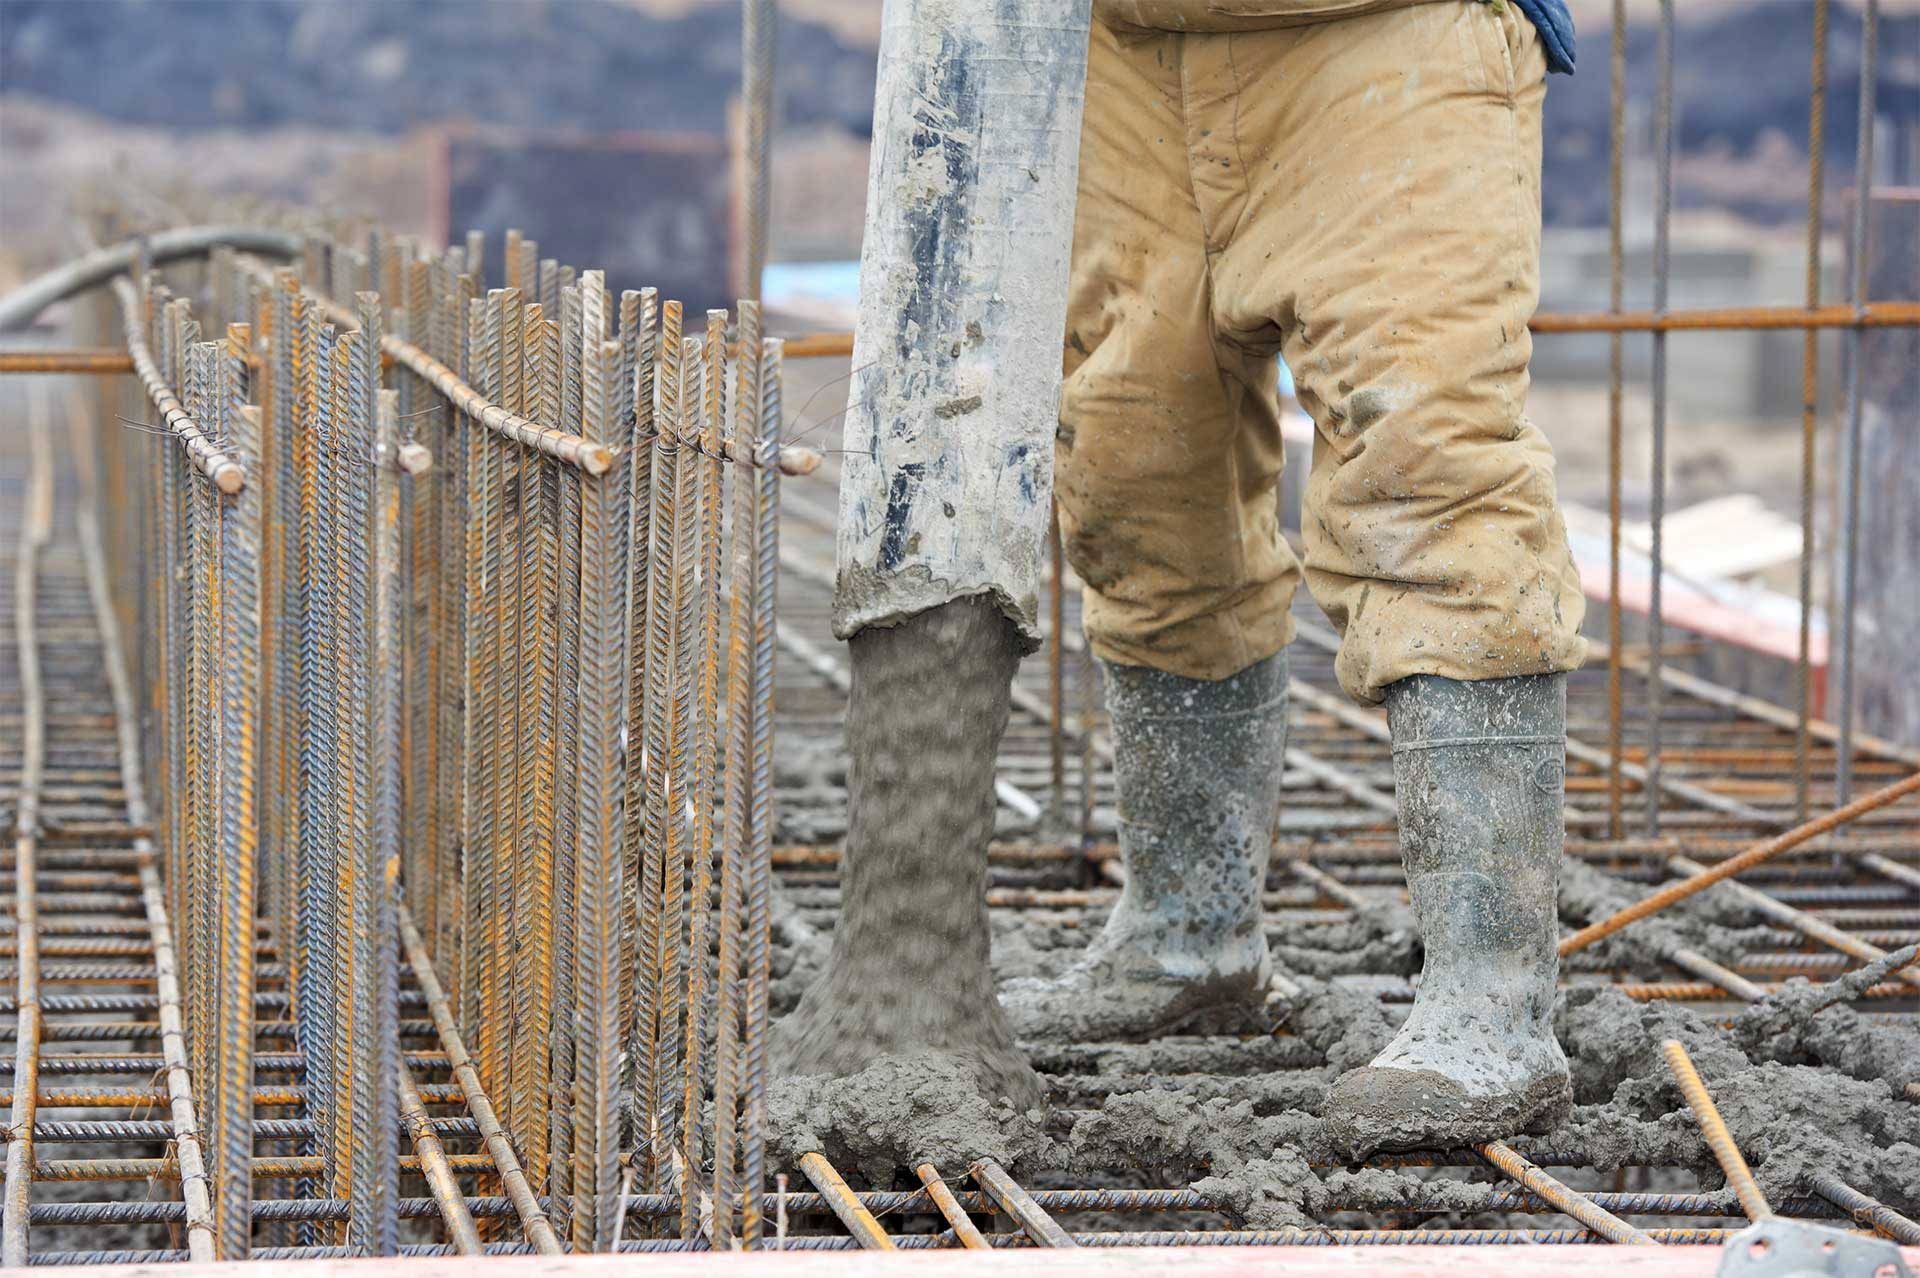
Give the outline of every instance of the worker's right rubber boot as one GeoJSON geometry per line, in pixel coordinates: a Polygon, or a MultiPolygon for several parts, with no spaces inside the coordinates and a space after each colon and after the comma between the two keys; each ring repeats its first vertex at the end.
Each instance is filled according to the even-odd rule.
{"type": "Polygon", "coordinates": [[[1287,708],[1287,664],[1284,652],[1219,682],[1190,679],[1143,667],[1103,664],[1113,734],[1120,810],[1119,841],[1127,882],[1102,932],[1064,976],[1051,980],[1028,978],[1004,983],[1000,996],[1017,1037],[1090,1041],[1143,1038],[1165,1033],[1210,1013],[1256,1007],[1263,1001],[1271,970],[1259,906],[1278,812],[1287,708]]]}
{"type": "Polygon", "coordinates": [[[1403,860],[1426,955],[1413,1010],[1396,1036],[1370,1064],[1341,1076],[1329,1091],[1323,1113],[1334,1149],[1357,1161],[1377,1149],[1456,1148],[1548,1129],[1564,1119],[1572,1106],[1569,1066],[1550,1026],[1558,976],[1556,886],[1564,834],[1564,675],[1552,674],[1468,681],[1421,674],[1392,683],[1387,690],[1403,860]]]}

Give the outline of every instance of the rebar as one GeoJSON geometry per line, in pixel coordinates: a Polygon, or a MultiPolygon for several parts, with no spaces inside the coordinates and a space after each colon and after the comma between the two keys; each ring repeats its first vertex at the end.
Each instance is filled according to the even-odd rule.
{"type": "MultiPolygon", "coordinates": [[[[1839,588],[1830,610],[1837,614],[1839,636],[1835,656],[1839,734],[1834,783],[1838,802],[1844,805],[1852,798],[1853,764],[1851,746],[1856,710],[1854,699],[1858,583],[1864,359],[1863,327],[1856,325],[1847,330],[1846,402],[1839,477],[1840,549],[1839,588]]],[[[1848,303],[1858,311],[1867,301],[1869,214],[1875,167],[1874,133],[1878,75],[1864,70],[1859,79],[1856,127],[1855,183],[1848,238],[1849,262],[1848,303]]],[[[1864,0],[1861,37],[1861,67],[1877,68],[1878,0],[1864,0]]]]}
{"type": "Polygon", "coordinates": [[[1558,950],[1563,957],[1721,881],[1788,852],[1811,839],[1909,795],[1920,792],[1920,773],[1915,773],[1771,839],[1760,842],[1740,854],[1700,871],[1561,940],[1558,950]]]}
{"type": "Polygon", "coordinates": [[[31,457],[28,494],[14,560],[14,630],[21,703],[22,752],[14,816],[14,924],[18,947],[15,1011],[17,1024],[14,1064],[15,1085],[10,1108],[3,1215],[0,1219],[0,1265],[25,1266],[29,1259],[29,1211],[34,1170],[36,1105],[38,1099],[41,1035],[39,944],[40,928],[36,878],[36,857],[46,753],[46,707],[36,632],[38,559],[50,538],[52,514],[52,469],[43,395],[35,393],[27,424],[31,457]]]}
{"type": "Polygon", "coordinates": [[[1699,1125],[1706,1141],[1750,1220],[1757,1221],[1770,1218],[1775,1214],[1727,1127],[1682,1043],[1668,1038],[1660,1044],[1663,1055],[1699,1125]]]}
{"type": "MultiPolygon", "coordinates": [[[[1026,1190],[982,1163],[979,1192],[955,1192],[926,1164],[915,1192],[767,1194],[765,1142],[772,874],[791,875],[798,915],[833,905],[830,846],[773,847],[774,651],[803,656],[781,687],[781,719],[832,712],[845,667],[812,640],[829,577],[805,548],[780,549],[781,477],[833,464],[782,440],[781,356],[752,304],[683,335],[678,304],[606,287],[509,235],[493,293],[478,287],[481,243],[437,254],[402,236],[313,231],[290,271],[218,254],[205,275],[159,279],[140,264],[114,289],[135,377],[90,384],[156,432],[97,426],[95,624],[137,636],[125,698],[116,693],[125,810],[108,782],[60,772],[45,794],[62,815],[0,888],[36,898],[41,924],[0,939],[0,972],[42,987],[16,997],[10,1106],[91,1108],[27,1123],[16,1142],[93,1141],[81,1157],[24,1156],[25,1216],[36,1226],[185,1225],[178,1257],[539,1252],[765,1246],[769,1213],[917,1213],[946,1236],[895,1233],[898,1246],[1017,1246],[1068,1238],[1051,1216],[1062,1212],[1219,1213],[1189,1188],[1026,1190]],[[32,1203],[35,1178],[155,1193],[151,1203],[32,1203]],[[966,1216],[1000,1210],[1024,1227],[990,1239],[966,1216]],[[439,1230],[445,1244],[400,1244],[399,1220],[439,1230]],[[161,779],[152,812],[129,779],[143,764],[161,779]],[[401,1176],[418,1174],[430,1196],[402,1199],[401,1176]],[[28,1037],[43,1039],[30,1074],[17,1064],[28,1037]],[[35,1032],[55,1011],[85,1018],[35,1032]]],[[[1774,925],[1739,955],[1647,951],[1667,970],[1619,988],[1636,998],[1758,1001],[1787,973],[1833,974],[1911,933],[1912,810],[1878,810],[1912,792],[1913,752],[1747,698],[1624,647],[1614,633],[1606,658],[1617,701],[1575,675],[1568,815],[1574,853],[1630,882],[1752,872],[1735,898],[1774,925]],[[1791,820],[1788,760],[1833,746],[1895,793],[1747,846],[1791,820]],[[1622,758],[1620,725],[1650,708],[1665,725],[1656,766],[1622,758]],[[1662,822],[1657,837],[1622,838],[1613,806],[1637,785],[1662,822]],[[1831,864],[1770,863],[1789,847],[1835,851],[1831,864]]],[[[994,851],[994,908],[1105,908],[1113,806],[1095,677],[1056,558],[1048,668],[1015,691],[1028,736],[1009,745],[1002,818],[1024,824],[994,851]],[[1061,815],[1070,734],[1081,756],[1078,845],[1031,842],[1042,784],[1061,815]]],[[[1324,663],[1302,652],[1282,873],[1264,895],[1270,924],[1341,917],[1396,889],[1383,723],[1327,693],[1324,663]]],[[[1731,1216],[1731,1194],[1573,1193],[1538,1168],[1585,1165],[1586,1153],[1488,1151],[1514,1181],[1486,1189],[1488,1211],[1570,1210],[1605,1236],[1632,1237],[1615,1213],[1731,1216]]],[[[1604,317],[1537,316],[1536,332],[1611,332],[1912,325],[1912,303],[1626,313],[1617,290],[1604,317]]],[[[1078,1242],[1592,1242],[1587,1230],[1268,1232],[1198,1229],[1078,1235],[1078,1242]]],[[[1843,1185],[1781,1209],[1899,1229],[1899,1214],[1843,1185]]],[[[1073,1106],[1140,1079],[1106,1074],[1077,1047],[1047,1063],[1073,1106]]],[[[1856,971],[1838,998],[1885,998],[1913,976],[1856,971]]],[[[1376,1165],[1471,1166],[1474,1155],[1447,1150],[1376,1165]]],[[[821,529],[816,503],[790,493],[785,517],[821,529]]],[[[796,1250],[858,1245],[779,1228],[796,1250]]],[[[1305,1060],[1286,1036],[1259,1045],[1281,1063],[1305,1060]]],[[[55,591],[43,648],[67,642],[55,591]]],[[[1646,1232],[1659,1240],[1709,1241],[1720,1231],[1646,1232]]],[[[1412,997],[1399,980],[1376,989],[1389,1005],[1412,997]]],[[[1385,1210],[1356,1193],[1328,1210],[1385,1210]]]]}
{"type": "Polygon", "coordinates": [[[1496,1141],[1479,1146],[1478,1151],[1486,1161],[1536,1195],[1577,1220],[1610,1242],[1639,1245],[1652,1245],[1656,1240],[1646,1232],[1628,1224],[1584,1196],[1548,1175],[1504,1142],[1496,1141]]]}
{"type": "Polygon", "coordinates": [[[971,1165],[969,1173],[1000,1209],[1008,1213],[1037,1245],[1055,1248],[1073,1248],[1079,1245],[993,1158],[981,1158],[971,1165]]]}
{"type": "Polygon", "coordinates": [[[853,1193],[839,1173],[825,1157],[816,1151],[801,1156],[800,1167],[833,1212],[838,1217],[861,1248],[871,1250],[895,1250],[895,1243],[871,1212],[853,1193]]]}
{"type": "Polygon", "coordinates": [[[927,1194],[965,1249],[988,1249],[990,1245],[985,1237],[967,1214],[959,1201],[932,1163],[920,1163],[914,1170],[926,1189],[927,1194]]]}

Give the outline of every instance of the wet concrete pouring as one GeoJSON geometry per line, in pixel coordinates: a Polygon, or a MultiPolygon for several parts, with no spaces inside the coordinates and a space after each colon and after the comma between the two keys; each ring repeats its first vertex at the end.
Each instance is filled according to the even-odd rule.
{"type": "MultiPolygon", "coordinates": [[[[1029,1242],[968,1175],[970,1159],[993,1158],[1083,1244],[1593,1242],[1596,1236],[1465,1149],[1382,1156],[1348,1167],[1333,1153],[1318,1111],[1334,1078],[1371,1057],[1405,1019],[1422,958],[1398,862],[1384,717],[1339,699],[1316,615],[1302,609],[1303,637],[1291,650],[1294,686],[1283,818],[1264,893],[1266,936],[1278,975],[1264,1009],[1149,1043],[1017,1044],[1045,1087],[1039,1099],[983,1094],[976,1069],[887,1039],[904,1025],[833,1025],[826,1048],[863,1067],[843,1080],[778,1087],[770,1099],[771,1167],[786,1174],[789,1247],[853,1247],[797,1165],[802,1152],[823,1151],[903,1248],[955,1245],[912,1167],[930,1158],[998,1246],[1029,1242]]],[[[1784,1215],[1850,1225],[1848,1188],[1910,1218],[1920,1211],[1920,992],[1894,973],[1831,988],[1865,963],[1795,929],[1825,923],[1853,945],[1892,951],[1920,939],[1920,804],[1908,801],[1601,941],[1564,962],[1554,1025],[1573,1065],[1576,1109],[1560,1129],[1511,1143],[1545,1171],[1664,1242],[1715,1242],[1745,1222],[1658,1050],[1663,1038],[1683,1041],[1761,1182],[1784,1215]],[[1788,919],[1755,907],[1748,887],[1799,912],[1788,919]]],[[[1074,585],[1063,597],[1060,772],[1054,772],[1048,649],[1021,662],[1000,757],[985,886],[993,949],[969,969],[932,942],[917,947],[912,978],[884,977],[924,1023],[958,1031],[964,983],[1060,973],[1097,933],[1119,890],[1104,716],[1076,642],[1074,585]],[[1079,731],[1089,706],[1093,749],[1079,731]]],[[[790,1013],[830,960],[841,903],[840,855],[848,836],[846,713],[851,654],[830,637],[832,459],[822,476],[786,487],[778,683],[774,1012],[790,1013]]],[[[1657,838],[1644,834],[1643,795],[1626,786],[1624,837],[1607,837],[1607,774],[1591,757],[1570,759],[1568,853],[1558,897],[1563,932],[1608,914],[1682,871],[1678,859],[1714,863],[1791,821],[1793,734],[1777,722],[1669,689],[1665,716],[1667,778],[1760,808],[1769,825],[1669,793],[1657,838]]],[[[145,1106],[114,1118],[127,1140],[51,1145],[35,1201],[36,1250],[81,1262],[138,1247],[178,1259],[174,1203],[112,1162],[77,1163],[151,1148],[167,1124],[145,1106]]],[[[104,777],[111,741],[92,726],[103,699],[94,651],[82,643],[50,654],[50,668],[87,726],[88,746],[56,757],[63,818],[86,826],[118,811],[104,777]]],[[[262,1178],[262,1244],[298,1244],[311,1202],[301,1180],[262,1178]]],[[[1606,671],[1596,665],[1570,679],[1568,721],[1574,740],[1605,751],[1606,671]]],[[[525,1250],[490,1172],[468,1172],[491,1248],[525,1250]]],[[[66,542],[45,564],[62,625],[85,604],[76,555],[66,542]]],[[[261,1156],[296,1155],[302,1110],[262,1103],[261,1156]]],[[[629,1249],[682,1246],[654,1217],[678,1208],[634,1206],[629,1249]]],[[[1854,761],[1859,790],[1885,784],[1916,765],[1863,752],[1854,761]]],[[[1810,810],[1832,808],[1832,749],[1815,743],[1810,810]]],[[[1628,677],[1625,716],[1631,761],[1647,714],[1640,679],[1628,677]]],[[[439,1120],[456,1155],[484,1158],[471,1118],[439,1120]]],[[[426,1243],[432,1203],[410,1198],[407,1239],[426,1243]]],[[[426,1044],[418,993],[402,991],[410,1044],[426,1044]]],[[[149,994],[108,992],[111,1009],[150,1007],[149,994]]],[[[958,864],[949,891],[979,888],[958,864]]],[[[434,1104],[458,1105],[436,1072],[434,1104]]],[[[19,694],[0,669],[0,702],[19,694]]],[[[289,1077],[263,1065],[263,1087],[289,1077]]]]}
{"type": "MultiPolygon", "coordinates": [[[[1021,1044],[1047,1085],[1044,1103],[981,1091],[964,1063],[847,1044],[865,1068],[837,1080],[804,1079],[775,1088],[770,1116],[776,1165],[819,1149],[863,1192],[918,1189],[911,1167],[926,1160],[957,1177],[974,1157],[994,1158],[1030,1189],[1163,1189],[1177,1210],[1140,1210],[1151,1201],[1050,1196],[1060,1221],[1084,1240],[1130,1230],[1159,1242],[1203,1230],[1252,1241],[1260,1230],[1327,1241],[1490,1240],[1593,1241],[1590,1235],[1465,1150],[1381,1156],[1343,1166],[1317,1113],[1327,1088],[1344,1071],[1369,1060],[1405,1020],[1421,961],[1390,819],[1376,800],[1393,789],[1386,744],[1323,696],[1294,701],[1285,807],[1265,896],[1267,937],[1278,976],[1263,1010],[1149,1043],[1021,1044]]],[[[1566,1124],[1511,1144],[1552,1175],[1665,1241],[1713,1241],[1746,1222],[1658,1049],[1665,1038],[1685,1044],[1777,1211],[1843,1223],[1849,1214],[1816,1187],[1837,1181],[1909,1217],[1920,1211],[1920,992],[1899,973],[1829,987],[1862,963],[1765,914],[1724,885],[1638,923],[1566,960],[1553,1023],[1572,1063],[1576,1106],[1566,1124]],[[1701,960],[1732,971],[1745,998],[1700,980],[1701,960]]],[[[1089,708],[1096,737],[1104,724],[1078,648],[1068,585],[1059,696],[1063,769],[1054,771],[1048,653],[1024,661],[997,773],[1001,788],[988,885],[994,980],[1060,973],[1096,934],[1118,890],[1110,775],[1078,731],[1089,708]]],[[[839,906],[838,849],[846,836],[845,649],[827,637],[828,486],[787,491],[780,714],[780,897],[774,935],[774,1014],[786,1015],[828,963],[839,906]]],[[[1605,767],[1570,759],[1568,850],[1558,898],[1563,933],[1602,917],[1675,875],[1672,857],[1717,861],[1788,823],[1793,801],[1791,730],[1668,690],[1666,777],[1739,797],[1780,821],[1770,827],[1668,794],[1659,837],[1644,836],[1642,793],[1625,786],[1625,838],[1608,839],[1605,767]]],[[[1908,802],[1738,881],[1890,951],[1920,939],[1920,887],[1865,864],[1879,856],[1909,870],[1920,858],[1920,811],[1908,802]]],[[[1572,677],[1568,719],[1574,739],[1605,746],[1606,670],[1598,664],[1572,677]]],[[[1325,645],[1302,640],[1292,647],[1295,683],[1339,697],[1325,645]]],[[[975,976],[963,956],[950,979],[921,971],[919,999],[959,1007],[975,976]]],[[[938,1233],[945,1225],[926,1203],[901,1197],[885,1226],[899,1235],[938,1233]]],[[[1909,765],[1861,755],[1863,788],[1899,777],[1909,765]]],[[[1821,811],[1832,751],[1815,750],[1813,811],[1821,811]]],[[[1641,688],[1629,677],[1626,722],[1634,746],[1641,688]]],[[[824,1215],[803,1225],[808,1232],[839,1232],[824,1215]]]]}

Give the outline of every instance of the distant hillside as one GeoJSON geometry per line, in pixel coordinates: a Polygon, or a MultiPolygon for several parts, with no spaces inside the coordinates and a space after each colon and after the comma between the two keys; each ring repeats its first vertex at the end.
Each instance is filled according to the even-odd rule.
{"type": "MultiPolygon", "coordinates": [[[[1804,216],[1804,158],[1807,130],[1813,5],[1804,0],[1722,0],[1701,13],[1685,2],[1675,40],[1675,90],[1677,202],[1681,207],[1715,205],[1763,222],[1804,216]]],[[[1607,27],[1592,22],[1582,29],[1577,75],[1553,77],[1547,101],[1545,190],[1548,222],[1564,225],[1602,223],[1607,215],[1609,44],[1607,27]]],[[[1836,187],[1851,183],[1854,164],[1862,20],[1854,8],[1835,4],[1830,19],[1826,116],[1827,171],[1836,187]]],[[[1920,123],[1920,11],[1903,2],[1881,16],[1877,99],[1880,116],[1911,134],[1920,123]]],[[[1656,28],[1648,22],[1631,23],[1627,40],[1629,145],[1641,152],[1629,162],[1648,167],[1656,85],[1656,28]]],[[[1915,182],[1911,154],[1896,157],[1897,180],[1915,182]]]]}
{"type": "MultiPolygon", "coordinates": [[[[0,0],[0,87],[112,121],[172,131],[299,129],[393,135],[447,120],[546,132],[721,131],[739,75],[739,9],[727,0],[0,0]]],[[[1802,214],[1811,0],[1684,0],[1677,43],[1678,203],[1681,208],[1720,208],[1761,223],[1789,224],[1802,214]]],[[[865,137],[869,127],[879,0],[780,0],[779,121],[790,130],[865,137]]],[[[1581,0],[1580,74],[1551,81],[1546,132],[1546,215],[1552,225],[1592,225],[1605,221],[1608,94],[1605,0],[1581,0]]],[[[1920,146],[1911,141],[1920,107],[1920,0],[1883,0],[1879,100],[1882,117],[1909,131],[1905,143],[1891,147],[1897,181],[1919,181],[1920,146]]],[[[1833,7],[1827,137],[1829,178],[1837,190],[1852,181],[1861,18],[1844,2],[1833,7]]],[[[1651,0],[1629,0],[1630,160],[1641,192],[1648,174],[1655,71],[1651,0]]]]}
{"type": "MultiPolygon", "coordinates": [[[[597,0],[304,0],[288,3],[249,0],[6,0],[0,7],[0,85],[127,122],[186,129],[302,125],[394,133],[444,119],[548,130],[720,130],[739,79],[739,11],[736,5],[698,5],[677,16],[658,16],[635,5],[597,0]]],[[[864,133],[871,110],[873,51],[849,46],[824,26],[791,17],[781,25],[779,107],[782,120],[797,124],[831,123],[864,133]]]]}

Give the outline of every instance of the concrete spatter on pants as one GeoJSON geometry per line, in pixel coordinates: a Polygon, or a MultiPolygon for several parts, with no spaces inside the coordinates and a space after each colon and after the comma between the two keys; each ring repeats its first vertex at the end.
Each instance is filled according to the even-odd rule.
{"type": "MultiPolygon", "coordinates": [[[[971,598],[947,603],[890,628],[868,627],[851,640],[852,688],[848,711],[850,825],[842,866],[842,906],[826,971],[774,1033],[775,1068],[784,1074],[851,1075],[885,1057],[910,1054],[956,1061],[979,1095],[1024,1109],[1040,1103],[1043,1085],[1015,1048],[992,987],[985,895],[994,809],[993,775],[997,751],[1009,715],[1011,682],[1019,659],[1015,628],[992,602],[971,598]]],[[[914,1070],[898,1071],[903,1084],[914,1082],[914,1070]]]]}

